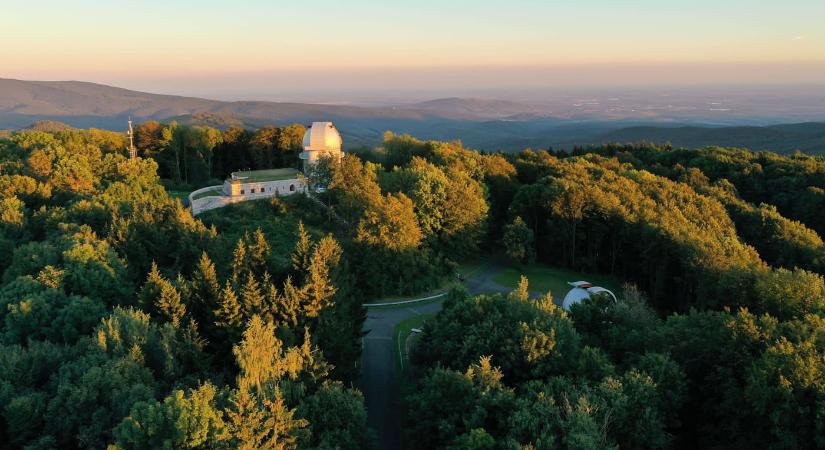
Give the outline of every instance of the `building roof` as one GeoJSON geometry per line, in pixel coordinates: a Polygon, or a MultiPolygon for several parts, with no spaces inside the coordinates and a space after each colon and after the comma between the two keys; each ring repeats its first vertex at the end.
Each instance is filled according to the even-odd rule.
{"type": "Polygon", "coordinates": [[[340,134],[337,130],[332,122],[313,122],[304,134],[303,145],[305,151],[326,151],[335,152],[341,150],[342,143],[342,139],[340,134]]]}
{"type": "Polygon", "coordinates": [[[245,171],[233,172],[230,177],[230,180],[237,181],[243,183],[258,183],[263,182],[284,180],[297,178],[298,170],[291,168],[280,168],[278,169],[273,169],[249,171],[245,171]]]}
{"type": "Polygon", "coordinates": [[[574,287],[566,294],[562,303],[562,308],[568,312],[570,308],[573,304],[579,303],[589,298],[594,294],[607,293],[615,301],[617,300],[615,295],[609,290],[599,286],[594,286],[590,283],[586,281],[568,282],[568,284],[574,287]]]}

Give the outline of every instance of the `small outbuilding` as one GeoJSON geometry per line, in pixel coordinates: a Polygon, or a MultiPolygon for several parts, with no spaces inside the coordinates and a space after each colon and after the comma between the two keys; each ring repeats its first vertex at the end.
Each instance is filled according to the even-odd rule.
{"type": "Polygon", "coordinates": [[[565,296],[561,307],[566,311],[569,311],[572,305],[580,303],[586,299],[590,298],[594,295],[604,293],[608,294],[615,302],[617,300],[616,296],[609,290],[600,286],[596,286],[587,281],[577,281],[568,283],[572,288],[565,296]]]}

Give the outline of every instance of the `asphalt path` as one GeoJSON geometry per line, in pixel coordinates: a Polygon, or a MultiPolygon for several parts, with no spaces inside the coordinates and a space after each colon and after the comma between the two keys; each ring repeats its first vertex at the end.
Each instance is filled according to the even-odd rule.
{"type": "MultiPolygon", "coordinates": [[[[406,319],[419,315],[436,313],[442,308],[443,298],[433,301],[425,301],[420,304],[406,303],[400,307],[388,308],[368,308],[364,329],[367,333],[363,340],[361,387],[364,394],[368,415],[368,425],[375,433],[377,438],[376,447],[382,450],[401,450],[400,427],[400,407],[395,358],[393,350],[393,334],[396,326],[406,319]]],[[[493,263],[463,283],[471,294],[486,292],[508,292],[512,289],[496,284],[492,277],[501,269],[500,265],[493,263]]]]}

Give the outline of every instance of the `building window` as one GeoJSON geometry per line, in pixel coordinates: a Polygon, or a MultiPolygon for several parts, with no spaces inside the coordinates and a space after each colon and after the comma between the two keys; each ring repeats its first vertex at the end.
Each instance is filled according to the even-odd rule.
{"type": "Polygon", "coordinates": [[[244,195],[245,194],[245,190],[243,189],[241,189],[240,192],[241,195],[244,195]]]}
{"type": "Polygon", "coordinates": [[[254,188],[253,189],[252,187],[251,192],[253,195],[256,191],[256,189],[254,188]]]}
{"type": "Polygon", "coordinates": [[[290,191],[294,191],[295,190],[295,186],[292,184],[291,184],[289,189],[290,191]]]}

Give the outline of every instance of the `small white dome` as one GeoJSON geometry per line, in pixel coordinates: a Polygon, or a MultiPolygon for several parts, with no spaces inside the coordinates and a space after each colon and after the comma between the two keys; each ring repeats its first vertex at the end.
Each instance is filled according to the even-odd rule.
{"type": "Polygon", "coordinates": [[[568,292],[564,298],[562,305],[562,307],[565,311],[569,311],[572,305],[580,303],[586,299],[590,298],[590,293],[586,289],[575,287],[568,292]]]}
{"type": "Polygon", "coordinates": [[[594,294],[606,293],[612,298],[614,302],[617,301],[616,296],[609,290],[599,286],[594,286],[590,283],[585,281],[580,281],[576,282],[569,282],[568,284],[574,287],[567,293],[563,301],[562,307],[565,311],[569,311],[572,305],[580,303],[586,299],[590,298],[594,294]]]}
{"type": "Polygon", "coordinates": [[[341,150],[342,142],[341,136],[335,127],[332,122],[313,122],[304,135],[303,143],[304,151],[320,151],[337,152],[341,150]]]}

